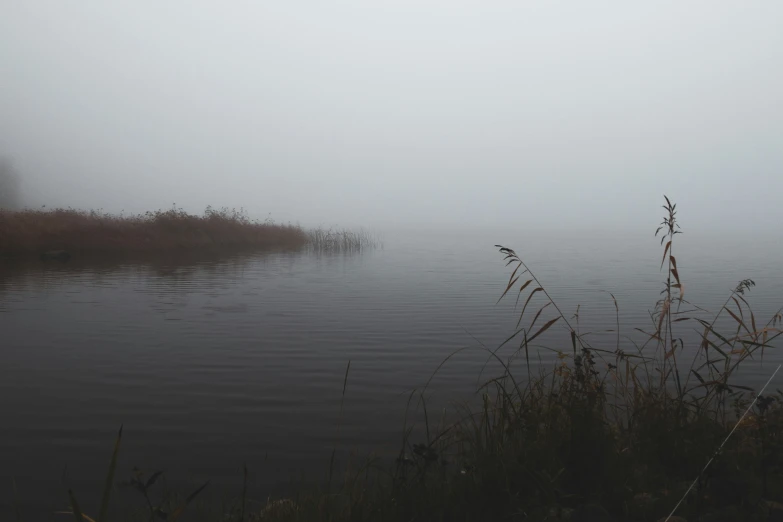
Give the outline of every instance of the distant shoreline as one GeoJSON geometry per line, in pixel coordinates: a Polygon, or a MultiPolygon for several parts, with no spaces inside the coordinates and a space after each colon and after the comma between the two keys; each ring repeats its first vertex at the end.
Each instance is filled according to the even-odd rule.
{"type": "Polygon", "coordinates": [[[127,256],[203,252],[227,254],[251,250],[290,250],[308,247],[318,250],[353,251],[378,244],[368,233],[343,230],[324,229],[306,230],[298,225],[251,220],[243,210],[222,208],[217,210],[208,206],[203,215],[194,215],[180,209],[162,210],[127,216],[99,212],[70,209],[36,210],[0,210],[0,258],[22,260],[67,261],[73,258],[84,258],[112,255],[127,256]]]}

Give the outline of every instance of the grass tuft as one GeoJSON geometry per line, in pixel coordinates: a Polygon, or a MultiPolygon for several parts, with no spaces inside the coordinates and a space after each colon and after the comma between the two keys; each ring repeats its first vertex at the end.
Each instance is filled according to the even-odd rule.
{"type": "Polygon", "coordinates": [[[675,513],[688,519],[769,520],[783,513],[783,392],[763,395],[734,381],[740,364],[770,349],[781,334],[779,311],[765,324],[759,324],[744,295],[755,283],[745,279],[731,291],[725,305],[707,320],[694,313],[700,309],[685,299],[683,280],[673,250],[681,230],[676,218],[676,206],[666,199],[662,233],[664,288],[641,342],[635,343],[620,332],[619,303],[610,293],[616,312],[609,329],[618,332],[609,346],[594,346],[579,326],[579,312],[568,318],[530,268],[513,249],[497,245],[512,273],[500,297],[524,302],[516,331],[497,349],[482,348],[499,372],[479,385],[475,400],[454,409],[451,422],[431,425],[423,392],[414,391],[425,410],[422,427],[405,426],[402,453],[390,470],[372,475],[347,471],[340,489],[298,495],[295,510],[266,513],[260,520],[288,521],[531,520],[588,520],[651,521],[667,517],[684,497],[675,513]],[[533,372],[528,361],[533,342],[554,342],[562,331],[562,343],[549,348],[557,354],[556,365],[533,372]],[[703,334],[700,348],[686,351],[677,330],[695,327],[703,334]],[[735,328],[726,332],[716,328],[722,315],[732,319],[735,328]],[[525,365],[518,369],[516,362],[521,353],[525,365]],[[501,347],[512,352],[501,358],[501,347]],[[327,493],[329,510],[323,510],[327,493]]]}
{"type": "Polygon", "coordinates": [[[368,231],[362,229],[354,230],[335,228],[324,228],[320,227],[307,231],[308,248],[317,253],[356,253],[368,249],[374,249],[382,246],[380,239],[368,231]]]}

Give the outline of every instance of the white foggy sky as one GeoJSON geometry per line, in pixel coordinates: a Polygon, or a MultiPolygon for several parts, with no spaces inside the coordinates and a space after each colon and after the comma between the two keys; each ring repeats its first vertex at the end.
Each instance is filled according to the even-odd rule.
{"type": "Polygon", "coordinates": [[[184,1],[5,1],[0,9],[0,153],[14,157],[29,203],[135,211],[178,205],[199,213],[206,205],[244,207],[256,216],[303,222],[367,226],[536,224],[554,227],[655,227],[664,192],[680,204],[683,227],[780,227],[783,176],[783,3],[777,1],[567,2],[401,0],[208,2],[184,1]]]}

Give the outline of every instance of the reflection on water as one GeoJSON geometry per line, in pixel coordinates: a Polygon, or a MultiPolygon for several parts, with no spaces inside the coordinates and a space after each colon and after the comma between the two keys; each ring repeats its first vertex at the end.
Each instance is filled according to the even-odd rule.
{"type": "MultiPolygon", "coordinates": [[[[509,276],[493,244],[504,241],[517,249],[568,315],[580,308],[580,326],[594,344],[617,342],[614,334],[603,330],[613,327],[615,310],[607,291],[618,297],[622,330],[633,338],[635,326],[645,327],[661,286],[660,251],[656,242],[647,238],[601,239],[583,237],[438,233],[431,236],[386,236],[385,249],[351,256],[274,253],[215,258],[185,258],[125,263],[3,265],[0,275],[0,414],[5,421],[0,432],[0,481],[15,477],[24,499],[52,499],[45,509],[62,507],[63,468],[76,490],[98,494],[116,427],[126,425],[119,469],[127,471],[133,466],[169,470],[178,481],[211,477],[217,489],[237,487],[244,462],[254,471],[253,484],[260,495],[303,470],[320,474],[333,446],[393,454],[399,443],[407,391],[424,383],[443,358],[462,346],[472,347],[450,360],[433,381],[433,407],[443,406],[448,399],[469,397],[487,357],[480,344],[495,348],[514,329],[514,299],[495,305],[509,276]],[[351,364],[340,438],[335,430],[346,363],[351,364]]],[[[771,316],[783,293],[778,245],[760,244],[732,247],[696,238],[678,250],[679,268],[693,301],[716,310],[739,279],[751,276],[759,285],[749,296],[759,316],[771,316]]],[[[545,349],[571,346],[566,332],[554,328],[541,338],[540,364],[549,365],[555,356],[545,349]]],[[[751,383],[768,374],[754,363],[744,375],[751,383]]],[[[686,347],[698,345],[696,332],[683,330],[686,347]]]]}

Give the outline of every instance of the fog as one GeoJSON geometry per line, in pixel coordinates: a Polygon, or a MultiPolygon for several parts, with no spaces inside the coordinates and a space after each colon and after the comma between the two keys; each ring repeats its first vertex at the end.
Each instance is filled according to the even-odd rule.
{"type": "Polygon", "coordinates": [[[172,2],[83,0],[74,2],[28,0],[4,3],[0,24],[0,154],[13,157],[26,205],[68,206],[130,212],[177,206],[199,213],[207,205],[246,208],[252,215],[311,224],[456,227],[528,226],[600,228],[656,226],[664,192],[678,202],[684,226],[707,229],[748,228],[776,230],[783,214],[779,200],[783,182],[783,2],[472,2],[423,0],[300,2],[172,2]]]}

